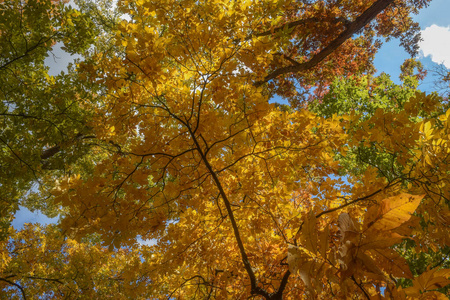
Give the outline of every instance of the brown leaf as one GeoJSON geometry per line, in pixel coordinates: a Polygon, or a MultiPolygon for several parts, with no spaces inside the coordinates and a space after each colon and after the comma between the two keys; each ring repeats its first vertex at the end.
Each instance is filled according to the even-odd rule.
{"type": "Polygon", "coordinates": [[[372,250],[371,253],[379,266],[385,271],[391,275],[395,277],[407,278],[412,279],[413,275],[405,258],[401,257],[398,253],[391,249],[386,249],[380,250],[372,250]]]}
{"type": "Polygon", "coordinates": [[[413,284],[420,286],[422,291],[441,288],[446,286],[450,284],[450,269],[442,269],[440,270],[436,269],[432,269],[421,274],[418,278],[414,279],[413,284]]]}
{"type": "Polygon", "coordinates": [[[327,257],[327,252],[329,248],[329,226],[327,226],[324,231],[321,232],[319,238],[320,238],[320,242],[319,249],[321,256],[326,259],[327,257]]]}
{"type": "Polygon", "coordinates": [[[307,288],[310,293],[314,296],[315,294],[314,287],[313,289],[312,281],[314,281],[314,276],[312,276],[314,272],[314,268],[315,264],[314,261],[306,261],[299,270],[299,274],[303,282],[307,288]]]}
{"type": "Polygon", "coordinates": [[[338,223],[340,239],[340,243],[336,257],[337,262],[340,264],[340,268],[344,271],[344,276],[351,276],[353,271],[351,268],[354,263],[354,253],[357,249],[355,247],[360,237],[360,235],[357,231],[355,226],[349,214],[345,213],[341,213],[338,218],[338,223]]]}
{"type": "Polygon", "coordinates": [[[420,226],[419,221],[420,223],[420,217],[416,216],[411,216],[411,218],[407,221],[398,227],[394,229],[395,233],[396,233],[403,236],[409,236],[415,227],[416,228],[420,228],[417,226],[420,226]]]}
{"type": "Polygon", "coordinates": [[[288,245],[288,247],[287,262],[289,267],[289,271],[293,274],[296,274],[303,260],[301,251],[297,246],[293,245],[288,245]]]}
{"type": "Polygon", "coordinates": [[[316,219],[315,215],[314,210],[311,210],[306,216],[304,220],[304,222],[302,226],[301,237],[302,245],[304,245],[304,247],[310,251],[315,254],[317,253],[317,238],[318,240],[317,233],[316,219]]]}
{"type": "Polygon", "coordinates": [[[351,218],[348,213],[341,213],[338,218],[338,224],[341,241],[342,241],[347,238],[346,237],[347,232],[357,232],[357,230],[351,218]]]}
{"type": "Polygon", "coordinates": [[[367,255],[360,251],[358,251],[357,254],[357,259],[361,261],[364,267],[371,273],[375,274],[377,278],[383,278],[383,274],[382,272],[377,265],[374,260],[367,255]]]}
{"type": "Polygon", "coordinates": [[[393,245],[402,241],[404,237],[396,233],[390,232],[383,232],[383,234],[375,235],[376,234],[371,235],[367,235],[359,244],[360,249],[364,251],[364,250],[377,249],[382,249],[387,248],[393,245]]]}

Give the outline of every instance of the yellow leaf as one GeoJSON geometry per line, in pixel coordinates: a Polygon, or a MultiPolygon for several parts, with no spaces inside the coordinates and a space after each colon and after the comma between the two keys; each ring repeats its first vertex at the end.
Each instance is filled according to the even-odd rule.
{"type": "MultiPolygon", "coordinates": [[[[370,221],[367,225],[367,230],[371,231],[374,230],[382,231],[391,230],[398,227],[411,218],[411,215],[416,209],[420,203],[424,196],[425,195],[412,195],[403,193],[396,196],[387,198],[381,202],[378,210],[378,214],[374,221],[370,221]]],[[[373,210],[370,212],[373,213],[373,210]]]]}
{"type": "Polygon", "coordinates": [[[428,121],[424,123],[423,122],[421,130],[424,133],[428,133],[426,132],[430,131],[431,127],[431,123],[432,122],[428,121]]]}
{"type": "Polygon", "coordinates": [[[287,239],[292,239],[294,235],[294,234],[291,229],[287,229],[286,228],[285,233],[287,239]]]}

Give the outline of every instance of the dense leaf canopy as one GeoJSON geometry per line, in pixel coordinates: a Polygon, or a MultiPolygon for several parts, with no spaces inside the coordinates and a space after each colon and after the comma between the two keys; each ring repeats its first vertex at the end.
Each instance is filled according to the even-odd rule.
{"type": "Polygon", "coordinates": [[[447,99],[435,93],[426,94],[417,89],[425,73],[420,63],[411,58],[402,65],[401,84],[396,84],[386,75],[374,76],[373,57],[384,39],[397,38],[412,56],[417,50],[418,26],[410,16],[428,4],[429,0],[319,0],[313,1],[275,0],[123,0],[114,5],[106,1],[76,1],[77,9],[59,1],[32,1],[4,0],[0,2],[0,109],[0,212],[2,236],[0,242],[0,286],[3,299],[417,299],[447,299],[450,270],[448,257],[450,249],[450,112],[447,99]],[[58,76],[50,76],[44,62],[56,43],[83,57],[58,76]],[[57,225],[26,224],[20,231],[9,225],[20,205],[60,217],[57,225]]]}

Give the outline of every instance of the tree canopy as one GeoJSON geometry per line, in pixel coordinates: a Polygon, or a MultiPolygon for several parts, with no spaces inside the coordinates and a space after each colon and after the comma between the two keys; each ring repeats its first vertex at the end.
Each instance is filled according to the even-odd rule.
{"type": "Polygon", "coordinates": [[[399,37],[402,46],[414,57],[419,39],[419,27],[411,18],[430,0],[317,0],[313,1],[275,0],[122,0],[113,5],[108,1],[76,1],[76,8],[56,0],[26,1],[0,0],[0,90],[1,94],[0,169],[1,231],[0,288],[4,299],[442,299],[446,299],[450,277],[450,166],[450,112],[447,97],[422,92],[417,88],[426,71],[411,57],[402,66],[401,84],[396,84],[385,74],[374,76],[373,57],[384,40],[399,37]],[[56,43],[82,57],[58,76],[50,76],[44,62],[56,43]],[[27,224],[20,230],[9,225],[20,205],[60,218],[56,225],[27,224]]]}

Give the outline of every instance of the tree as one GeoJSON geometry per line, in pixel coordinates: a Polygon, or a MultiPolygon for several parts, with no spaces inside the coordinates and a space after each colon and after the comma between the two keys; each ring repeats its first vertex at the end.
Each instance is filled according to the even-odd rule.
{"type": "MultiPolygon", "coordinates": [[[[1,283],[10,296],[70,298],[75,294],[102,297],[182,299],[225,298],[287,299],[308,298],[358,298],[365,299],[446,297],[437,290],[448,284],[450,271],[440,264],[413,274],[407,262],[416,254],[430,249],[441,255],[448,247],[449,206],[448,171],[448,110],[440,97],[417,92],[411,73],[404,71],[407,85],[397,88],[384,77],[373,79],[371,61],[378,46],[376,36],[401,37],[404,45],[413,50],[416,37],[410,15],[428,1],[221,1],[120,1],[117,8],[128,17],[120,22],[105,22],[106,39],[101,39],[76,68],[80,75],[93,85],[91,100],[78,103],[89,114],[90,146],[87,151],[94,162],[87,170],[80,163],[72,174],[53,174],[52,200],[63,210],[59,228],[26,227],[23,232],[10,232],[9,240],[2,243],[1,283]],[[343,76],[349,81],[341,83],[355,91],[346,100],[336,88],[343,76]],[[310,99],[321,99],[323,106],[306,108],[301,91],[307,91],[310,99]],[[268,103],[275,93],[290,100],[290,107],[268,103]],[[358,148],[375,154],[375,163],[362,161],[358,148]],[[20,268],[35,252],[39,253],[28,269],[20,268]],[[137,238],[154,241],[152,246],[137,245],[137,238]],[[360,83],[350,76],[367,74],[360,83]],[[350,111],[341,110],[337,103],[354,108],[350,111]],[[52,272],[65,260],[68,264],[52,272]]],[[[87,4],[82,8],[97,13],[99,24],[108,19],[95,7],[87,4]]]]}
{"type": "Polygon", "coordinates": [[[68,53],[82,53],[92,44],[95,31],[87,30],[92,22],[87,16],[67,6],[61,1],[25,1],[9,0],[0,2],[0,52],[0,119],[1,123],[0,138],[0,179],[0,239],[5,238],[11,220],[19,205],[24,205],[32,209],[39,208],[51,213],[54,208],[51,203],[35,199],[47,196],[45,190],[53,187],[46,185],[47,178],[57,170],[60,174],[67,172],[75,157],[82,157],[82,139],[89,131],[84,124],[89,113],[83,110],[82,106],[78,105],[78,99],[90,97],[89,84],[83,84],[73,70],[57,76],[50,76],[43,60],[51,53],[52,47],[57,43],[62,43],[68,53]],[[73,155],[75,145],[80,148],[77,155],[73,155]],[[41,193],[36,194],[39,188],[41,193]]]}

